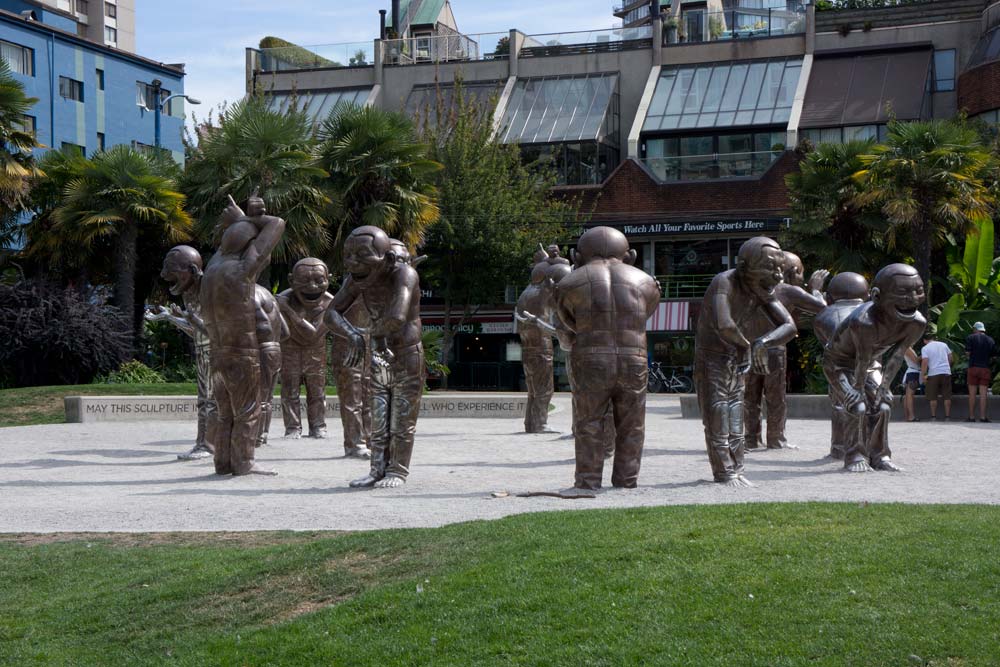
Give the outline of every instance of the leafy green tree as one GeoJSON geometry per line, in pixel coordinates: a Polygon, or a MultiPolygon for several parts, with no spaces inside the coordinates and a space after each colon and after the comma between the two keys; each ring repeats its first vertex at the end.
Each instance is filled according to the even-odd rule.
{"type": "Polygon", "coordinates": [[[853,176],[863,168],[861,156],[872,152],[874,141],[856,141],[843,144],[820,144],[801,161],[799,170],[786,176],[791,213],[796,222],[786,235],[789,243],[809,266],[828,269],[835,272],[850,271],[869,275],[878,267],[888,263],[889,258],[884,237],[887,225],[874,207],[864,207],[857,203],[861,185],[853,176]]]}
{"type": "Polygon", "coordinates": [[[886,143],[873,145],[871,152],[859,157],[863,167],[855,174],[860,190],[855,200],[860,207],[876,206],[887,222],[886,240],[890,249],[898,248],[901,235],[909,239],[916,268],[925,282],[930,303],[932,289],[931,276],[932,251],[954,234],[965,234],[974,219],[989,215],[995,199],[984,178],[993,166],[993,158],[980,142],[975,131],[963,124],[950,121],[935,120],[927,122],[890,122],[886,143]]]}
{"type": "Polygon", "coordinates": [[[157,256],[143,258],[144,264],[159,265],[164,246],[190,240],[193,222],[184,209],[185,197],[178,191],[169,166],[161,158],[140,153],[126,145],[118,145],[89,159],[74,159],[66,162],[73,172],[59,175],[67,179],[57,204],[49,213],[43,213],[43,219],[51,221],[42,239],[29,232],[29,242],[46,242],[43,246],[27,247],[28,254],[38,259],[47,247],[76,248],[77,253],[85,254],[110,248],[113,289],[112,303],[120,310],[135,334],[141,329],[144,294],[136,299],[136,276],[140,245],[151,239],[157,256]]]}
{"type": "Polygon", "coordinates": [[[413,123],[404,115],[375,108],[345,105],[335,108],[321,126],[318,134],[319,144],[316,150],[320,167],[329,174],[328,186],[340,203],[343,214],[330,228],[335,247],[357,226],[366,225],[378,226],[413,249],[420,245],[428,227],[438,219],[439,212],[435,199],[436,191],[433,183],[442,166],[428,156],[428,145],[418,138],[413,123]]]}
{"type": "Polygon", "coordinates": [[[539,243],[547,244],[570,239],[570,228],[578,217],[575,203],[551,199],[548,191],[555,181],[552,172],[524,166],[517,145],[500,143],[493,135],[492,104],[484,107],[465,97],[459,84],[448,102],[444,96],[438,95],[433,121],[425,124],[432,158],[444,166],[436,175],[440,219],[427,229],[425,282],[445,301],[445,319],[442,361],[448,360],[456,333],[481,304],[504,303],[506,286],[527,284],[531,258],[539,243]]]}
{"type": "Polygon", "coordinates": [[[180,188],[188,198],[188,207],[195,222],[198,238],[207,245],[214,246],[217,222],[229,195],[238,202],[245,202],[258,187],[270,211],[286,220],[286,231],[273,256],[275,262],[289,264],[309,255],[324,256],[330,246],[326,219],[335,213],[332,200],[323,187],[324,171],[317,166],[313,154],[313,120],[293,103],[283,110],[270,107],[264,98],[249,97],[222,110],[218,117],[197,127],[197,145],[190,145],[180,188]]]}
{"type": "Polygon", "coordinates": [[[38,144],[33,134],[24,128],[24,116],[38,100],[27,96],[21,83],[15,79],[6,60],[0,57],[0,248],[7,246],[14,239],[18,214],[25,208],[29,181],[39,174],[31,152],[38,144]]]}
{"type": "Polygon", "coordinates": [[[933,311],[937,316],[937,332],[943,338],[949,338],[959,344],[972,330],[972,326],[977,320],[988,324],[986,329],[996,331],[1000,326],[1000,258],[994,258],[994,222],[988,218],[976,219],[975,226],[966,237],[961,257],[956,246],[949,247],[949,284],[952,294],[946,302],[936,306],[933,311]]]}

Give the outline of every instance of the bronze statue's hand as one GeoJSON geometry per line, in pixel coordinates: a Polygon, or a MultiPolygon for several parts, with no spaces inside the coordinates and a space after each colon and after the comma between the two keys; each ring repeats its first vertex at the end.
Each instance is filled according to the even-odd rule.
{"type": "Polygon", "coordinates": [[[751,348],[751,344],[736,325],[731,325],[731,326],[720,328],[719,331],[720,337],[724,340],[736,346],[742,350],[747,350],[751,348]]]}
{"type": "Polygon", "coordinates": [[[813,292],[822,291],[825,284],[830,275],[830,271],[821,269],[814,272],[809,279],[808,284],[809,289],[813,292]]]}
{"type": "Polygon", "coordinates": [[[146,311],[144,317],[148,321],[153,322],[165,320],[169,315],[169,311],[162,306],[156,306],[157,311],[146,311]]]}
{"type": "Polygon", "coordinates": [[[753,373],[761,375],[767,375],[769,371],[768,349],[764,343],[757,341],[753,343],[751,350],[751,366],[753,373]]]}
{"type": "Polygon", "coordinates": [[[363,363],[365,356],[365,340],[363,335],[356,329],[348,334],[348,345],[344,360],[344,365],[348,367],[358,367],[363,363]]]}
{"type": "Polygon", "coordinates": [[[180,318],[186,318],[187,314],[185,310],[181,308],[176,304],[171,304],[170,313],[174,316],[180,318]]]}
{"type": "Polygon", "coordinates": [[[865,401],[864,394],[860,391],[852,386],[845,389],[844,396],[846,405],[845,407],[849,410],[854,410],[859,405],[864,405],[865,401]]]}

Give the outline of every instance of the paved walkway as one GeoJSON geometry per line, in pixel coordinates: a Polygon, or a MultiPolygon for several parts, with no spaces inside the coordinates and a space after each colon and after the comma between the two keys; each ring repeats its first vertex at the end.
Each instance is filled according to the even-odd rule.
{"type": "MultiPolygon", "coordinates": [[[[346,482],[365,473],[367,462],[342,459],[339,424],[331,420],[329,441],[281,439],[279,418],[273,426],[272,443],[257,454],[261,462],[280,471],[279,477],[217,477],[210,461],[178,462],[175,455],[190,447],[194,423],[70,424],[0,429],[0,532],[118,531],[345,530],[431,526],[544,510],[687,504],[781,501],[821,501],[1000,504],[1000,477],[992,466],[1000,450],[1000,427],[990,424],[940,423],[892,424],[895,459],[907,472],[848,475],[827,458],[830,425],[821,421],[791,421],[788,439],[802,448],[748,456],[748,475],[759,488],[736,491],[712,484],[700,422],[680,419],[677,397],[650,397],[647,420],[647,441],[638,490],[609,490],[592,499],[519,498],[513,494],[528,491],[553,491],[572,485],[573,443],[553,435],[520,434],[520,420],[433,418],[420,420],[410,480],[401,490],[352,490],[346,482]],[[492,492],[510,492],[508,497],[494,498],[492,492]]],[[[568,397],[559,394],[550,425],[568,431],[568,397]]]]}

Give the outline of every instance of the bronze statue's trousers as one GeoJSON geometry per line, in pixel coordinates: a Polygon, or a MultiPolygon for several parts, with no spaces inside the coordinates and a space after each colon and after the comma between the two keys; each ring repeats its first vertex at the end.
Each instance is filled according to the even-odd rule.
{"type": "Polygon", "coordinates": [[[786,396],[787,351],[785,346],[768,349],[769,374],[765,375],[749,373],[746,378],[744,413],[746,449],[760,448],[762,431],[761,415],[762,403],[766,404],[767,414],[767,423],[766,442],[768,448],[781,448],[788,445],[785,434],[787,413],[786,396]]]}
{"type": "Polygon", "coordinates": [[[744,431],[743,416],[745,375],[737,373],[737,360],[722,354],[701,355],[696,353],[695,370],[695,383],[705,433],[706,443],[714,481],[724,482],[741,474],[744,468],[744,431]]]}
{"type": "MultiPolygon", "coordinates": [[[[858,461],[865,461],[874,466],[883,458],[892,458],[888,440],[888,430],[892,405],[877,400],[874,389],[881,381],[881,371],[876,369],[868,373],[868,381],[865,391],[865,401],[863,405],[856,406],[854,410],[844,409],[844,435],[843,439],[845,468],[858,461]]],[[[847,406],[846,397],[839,383],[830,381],[830,393],[835,406],[847,406]]],[[[853,373],[847,373],[852,385],[857,386],[853,373]]],[[[832,369],[825,367],[828,378],[832,376],[832,369]]]]}
{"type": "Polygon", "coordinates": [[[831,430],[831,443],[830,456],[835,459],[842,460],[845,458],[846,448],[846,441],[851,428],[851,423],[847,416],[845,407],[836,400],[832,383],[827,393],[832,405],[831,430]]]}
{"type": "MultiPolygon", "coordinates": [[[[615,435],[613,409],[609,403],[608,409],[603,421],[605,447],[604,450],[604,458],[609,459],[614,455],[615,449],[615,435]]],[[[571,391],[574,396],[577,390],[573,378],[571,359],[567,359],[566,367],[567,377],[571,391]]],[[[575,412],[571,402],[571,421],[574,437],[576,427],[575,412]]]]}
{"type": "Polygon", "coordinates": [[[648,371],[645,350],[640,354],[621,354],[597,352],[574,348],[571,355],[572,373],[577,390],[573,394],[576,463],[575,484],[576,488],[601,489],[606,445],[606,416],[611,410],[615,429],[614,458],[611,480],[613,487],[634,488],[637,484],[644,442],[645,407],[648,371]]]}
{"type": "Polygon", "coordinates": [[[218,408],[217,431],[214,457],[216,473],[221,474],[248,474],[254,463],[254,451],[259,431],[260,407],[258,399],[260,390],[260,350],[224,347],[212,349],[212,381],[218,408]]]}
{"type": "Polygon", "coordinates": [[[195,344],[195,356],[197,375],[197,411],[198,417],[196,443],[195,450],[214,452],[214,442],[216,437],[217,423],[217,406],[212,388],[211,367],[211,347],[208,342],[195,344]]]}
{"type": "Polygon", "coordinates": [[[371,445],[372,431],[371,381],[371,362],[369,358],[359,367],[349,367],[341,366],[336,368],[337,393],[340,407],[340,413],[344,436],[344,448],[346,452],[361,448],[367,448],[371,445]]]}
{"type": "Polygon", "coordinates": [[[526,433],[541,433],[547,428],[548,410],[554,391],[553,360],[553,347],[550,338],[548,346],[522,348],[522,360],[528,393],[524,423],[526,433]]]}
{"type": "Polygon", "coordinates": [[[286,343],[282,346],[281,387],[282,418],[286,432],[292,430],[301,430],[300,385],[305,384],[306,390],[307,417],[310,433],[326,427],[325,415],[326,353],[325,340],[318,345],[310,347],[294,346],[286,343]]]}
{"type": "Polygon", "coordinates": [[[260,348],[261,362],[261,379],[259,399],[261,412],[260,425],[260,432],[257,442],[258,447],[267,444],[273,409],[273,396],[282,365],[282,355],[280,343],[274,342],[262,343],[260,348]]]}
{"type": "Polygon", "coordinates": [[[404,478],[408,475],[416,425],[424,382],[424,358],[421,344],[418,343],[402,350],[393,350],[395,357],[389,366],[372,364],[372,412],[371,473],[374,478],[379,479],[388,475],[404,478]]]}

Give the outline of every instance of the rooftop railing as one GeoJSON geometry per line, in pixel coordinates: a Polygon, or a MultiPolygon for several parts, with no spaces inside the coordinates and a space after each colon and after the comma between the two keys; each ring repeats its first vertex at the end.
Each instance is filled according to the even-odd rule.
{"type": "Polygon", "coordinates": [[[384,64],[399,65],[505,59],[509,56],[509,32],[503,33],[486,33],[471,35],[456,33],[444,35],[412,37],[383,41],[384,64]]]}
{"type": "Polygon", "coordinates": [[[354,42],[349,43],[309,46],[293,46],[259,49],[258,54],[259,71],[270,72],[304,69],[319,69],[372,66],[374,59],[374,51],[373,42],[354,42]]]}
{"type": "Polygon", "coordinates": [[[664,25],[664,44],[704,42],[801,34],[805,32],[806,22],[806,9],[803,4],[790,9],[754,8],[740,8],[719,12],[710,12],[706,10],[685,10],[679,20],[668,18],[664,25]]]}
{"type": "Polygon", "coordinates": [[[615,27],[615,28],[586,31],[525,35],[519,54],[520,58],[578,53],[619,51],[635,48],[648,48],[652,35],[652,25],[629,28],[615,27]]]}
{"type": "Polygon", "coordinates": [[[774,163],[782,155],[782,151],[760,151],[753,152],[730,153],[673,157],[654,157],[640,160],[661,183],[737,178],[753,178],[762,176],[774,163]]]}

